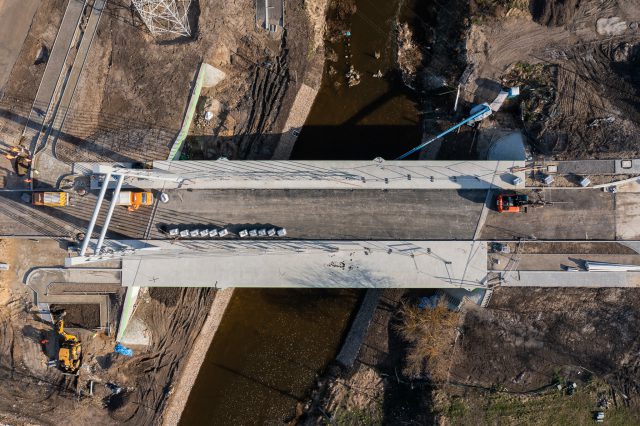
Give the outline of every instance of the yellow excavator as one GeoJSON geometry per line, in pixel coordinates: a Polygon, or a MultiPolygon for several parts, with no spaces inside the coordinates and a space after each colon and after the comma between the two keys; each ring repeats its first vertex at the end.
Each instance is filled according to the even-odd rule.
{"type": "Polygon", "coordinates": [[[60,339],[60,344],[58,354],[58,367],[66,374],[76,374],[80,368],[82,351],[81,344],[77,336],[64,332],[64,319],[65,313],[63,311],[55,325],[55,329],[60,339]]]}

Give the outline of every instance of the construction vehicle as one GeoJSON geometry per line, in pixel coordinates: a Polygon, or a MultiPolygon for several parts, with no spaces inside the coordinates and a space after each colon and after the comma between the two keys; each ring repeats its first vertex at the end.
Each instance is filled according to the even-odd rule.
{"type": "Polygon", "coordinates": [[[117,205],[127,206],[129,211],[133,211],[137,210],[141,206],[149,206],[153,204],[154,198],[152,193],[147,191],[121,191],[118,196],[117,205]]]}
{"type": "Polygon", "coordinates": [[[66,313],[63,311],[55,325],[55,330],[57,333],[60,340],[57,363],[59,369],[64,372],[62,373],[76,375],[80,367],[82,352],[81,343],[77,337],[64,331],[64,317],[66,313]]]}
{"type": "Polygon", "coordinates": [[[32,204],[38,206],[52,206],[56,207],[63,206],[68,206],[70,201],[69,194],[65,192],[34,192],[32,195],[32,204]]]}
{"type": "Polygon", "coordinates": [[[491,103],[484,103],[473,106],[470,111],[470,116],[427,141],[421,144],[395,159],[397,160],[401,160],[422,149],[428,145],[443,137],[466,124],[467,125],[472,126],[477,123],[488,117],[499,110],[505,101],[519,96],[519,87],[512,87],[510,88],[503,88],[491,103]]]}
{"type": "Polygon", "coordinates": [[[528,208],[536,208],[554,204],[556,202],[545,201],[538,191],[538,200],[531,200],[528,195],[524,194],[508,193],[501,193],[496,198],[496,207],[498,212],[503,213],[512,213],[527,212],[528,208]]]}

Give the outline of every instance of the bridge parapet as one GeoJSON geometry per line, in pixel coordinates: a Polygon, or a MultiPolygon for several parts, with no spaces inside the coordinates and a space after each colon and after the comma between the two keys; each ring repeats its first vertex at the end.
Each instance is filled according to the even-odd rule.
{"type": "MultiPolygon", "coordinates": [[[[133,169],[125,165],[110,163],[78,164],[76,170],[89,170],[97,174],[122,174],[126,176],[125,186],[153,189],[373,189],[487,189],[492,187],[504,189],[515,189],[524,188],[524,161],[386,161],[379,159],[372,161],[233,161],[227,160],[205,161],[155,161],[152,169],[133,169]]],[[[95,187],[100,186],[96,179],[95,187]]],[[[109,184],[115,186],[115,180],[109,184]]]]}

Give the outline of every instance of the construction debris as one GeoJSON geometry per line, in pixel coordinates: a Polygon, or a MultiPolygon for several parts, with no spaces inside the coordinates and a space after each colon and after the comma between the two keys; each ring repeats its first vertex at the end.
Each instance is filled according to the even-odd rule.
{"type": "Polygon", "coordinates": [[[353,65],[351,65],[349,70],[346,75],[347,83],[349,87],[357,86],[361,81],[361,77],[360,73],[356,71],[353,65]]]}

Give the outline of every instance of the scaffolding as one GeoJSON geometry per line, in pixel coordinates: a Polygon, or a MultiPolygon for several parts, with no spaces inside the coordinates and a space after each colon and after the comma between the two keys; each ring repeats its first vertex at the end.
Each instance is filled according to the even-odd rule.
{"type": "Polygon", "coordinates": [[[158,36],[169,34],[181,36],[190,36],[191,34],[188,19],[188,12],[191,0],[131,0],[134,6],[140,15],[143,21],[153,35],[158,36]]]}

